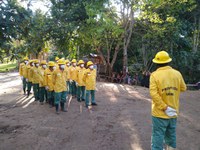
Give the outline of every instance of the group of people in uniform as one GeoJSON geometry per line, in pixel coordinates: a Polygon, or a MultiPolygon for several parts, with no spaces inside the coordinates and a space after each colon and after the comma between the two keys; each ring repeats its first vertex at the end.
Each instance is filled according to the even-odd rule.
{"type": "Polygon", "coordinates": [[[50,60],[48,63],[44,60],[39,61],[38,59],[29,60],[29,58],[25,57],[19,67],[19,73],[21,77],[23,84],[23,89],[24,95],[27,95],[27,99],[30,96],[32,87],[33,87],[33,90],[35,101],[39,101],[42,105],[45,102],[49,103],[50,107],[55,107],[57,115],[59,114],[59,110],[65,112],[67,111],[66,107],[66,103],[70,97],[77,98],[78,103],[84,101],[87,109],[91,105],[96,106],[97,104],[95,98],[96,74],[96,69],[94,69],[94,65],[92,61],[88,61],[86,64],[82,59],[77,62],[76,58],[71,61],[63,59],[55,58],[55,62],[50,60]]]}

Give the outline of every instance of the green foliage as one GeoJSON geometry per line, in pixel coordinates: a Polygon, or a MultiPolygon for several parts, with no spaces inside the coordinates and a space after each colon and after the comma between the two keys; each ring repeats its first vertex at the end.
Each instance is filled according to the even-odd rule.
{"type": "Polygon", "coordinates": [[[0,72],[7,72],[17,68],[17,63],[15,62],[10,62],[8,63],[0,64],[0,72]]]}
{"type": "Polygon", "coordinates": [[[200,67],[200,48],[199,44],[200,38],[200,2],[196,0],[150,0],[146,1],[110,0],[58,0],[50,0],[51,4],[50,13],[44,14],[39,10],[34,12],[28,7],[27,9],[20,6],[17,0],[0,1],[0,60],[3,61],[3,58],[7,57],[12,60],[19,59],[30,54],[37,55],[44,52],[50,52],[49,60],[53,60],[57,56],[61,58],[66,57],[70,59],[75,58],[80,58],[91,53],[98,53],[104,58],[104,62],[109,66],[114,61],[114,65],[113,71],[119,72],[122,68],[123,60],[123,41],[131,31],[126,29],[126,25],[130,23],[130,16],[125,13],[122,15],[111,3],[117,3],[131,8],[134,12],[140,15],[134,18],[133,34],[128,47],[128,60],[129,68],[132,73],[148,70],[152,71],[156,68],[152,63],[152,59],[159,50],[167,50],[173,59],[172,66],[182,72],[187,82],[195,82],[199,81],[200,67]],[[117,56],[116,62],[113,60],[117,56]],[[116,55],[116,48],[118,50],[116,55]]]}

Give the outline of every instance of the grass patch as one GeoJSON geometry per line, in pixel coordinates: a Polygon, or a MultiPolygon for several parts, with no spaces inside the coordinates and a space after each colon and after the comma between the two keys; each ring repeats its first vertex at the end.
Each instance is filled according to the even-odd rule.
{"type": "Polygon", "coordinates": [[[17,62],[8,62],[10,63],[6,63],[0,64],[0,72],[8,72],[17,68],[17,62]]]}

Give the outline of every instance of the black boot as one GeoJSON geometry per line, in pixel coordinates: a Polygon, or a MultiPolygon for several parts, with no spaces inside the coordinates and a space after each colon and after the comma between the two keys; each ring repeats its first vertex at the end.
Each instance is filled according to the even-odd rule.
{"type": "Polygon", "coordinates": [[[61,102],[61,111],[66,112],[67,112],[66,108],[65,107],[65,103],[61,102]]]}
{"type": "Polygon", "coordinates": [[[24,95],[26,95],[26,91],[27,90],[23,89],[24,93],[24,95]]]}
{"type": "Polygon", "coordinates": [[[27,99],[29,97],[30,93],[30,91],[27,91],[27,99]]]}
{"type": "Polygon", "coordinates": [[[59,104],[54,105],[56,106],[56,114],[59,114],[59,104]]]}

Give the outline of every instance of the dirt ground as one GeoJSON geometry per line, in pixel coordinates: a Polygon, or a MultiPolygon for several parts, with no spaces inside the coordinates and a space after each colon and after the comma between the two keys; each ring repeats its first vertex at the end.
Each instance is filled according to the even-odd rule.
{"type": "MultiPolygon", "coordinates": [[[[96,98],[98,105],[97,107],[93,107],[90,111],[84,107],[84,103],[81,104],[76,101],[76,99],[72,99],[68,112],[63,112],[56,116],[54,108],[49,108],[48,104],[41,105],[31,97],[27,99],[22,93],[22,83],[17,73],[8,73],[6,74],[0,74],[0,150],[85,150],[150,150],[151,132],[151,101],[148,89],[142,87],[100,82],[97,83],[96,98]]],[[[200,150],[200,91],[188,91],[181,94],[181,98],[180,115],[178,119],[177,130],[177,140],[178,150],[200,150]]]]}

